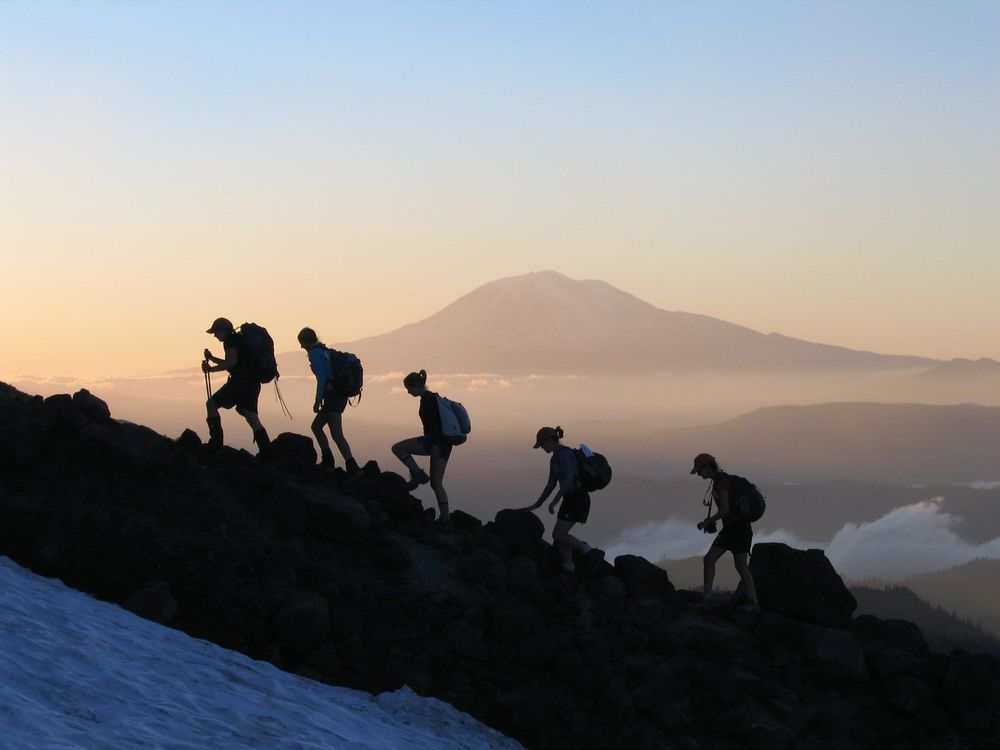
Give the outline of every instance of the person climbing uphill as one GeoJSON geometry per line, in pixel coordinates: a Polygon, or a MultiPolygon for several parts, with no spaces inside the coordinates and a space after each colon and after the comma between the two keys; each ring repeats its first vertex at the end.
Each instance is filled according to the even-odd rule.
{"type": "Polygon", "coordinates": [[[221,317],[215,320],[207,331],[223,344],[224,358],[215,357],[208,348],[204,350],[203,372],[208,373],[224,371],[228,373],[228,379],[206,402],[209,437],[208,448],[216,450],[223,446],[223,431],[219,409],[234,408],[246,420],[253,432],[253,440],[257,445],[259,457],[264,457],[270,444],[269,437],[258,416],[258,401],[262,384],[248,370],[246,348],[243,335],[237,331],[228,319],[221,317]]]}
{"type": "Polygon", "coordinates": [[[718,510],[697,524],[697,528],[706,533],[715,533],[717,521],[721,521],[724,527],[717,534],[703,560],[703,596],[707,600],[712,590],[717,562],[727,551],[732,552],[736,569],[740,577],[740,583],[733,597],[733,604],[746,597],[747,603],[740,605],[739,610],[758,613],[760,609],[753,578],[749,568],[749,559],[752,543],[752,532],[751,521],[737,512],[736,502],[737,477],[732,477],[722,470],[713,456],[706,453],[696,455],[691,473],[712,481],[710,492],[718,510]]]}
{"type": "Polygon", "coordinates": [[[316,415],[310,427],[321,450],[321,467],[332,472],[335,466],[335,460],[323,427],[328,427],[332,438],[345,462],[346,470],[349,476],[355,476],[360,470],[343,430],[343,417],[349,398],[347,393],[338,390],[330,356],[330,350],[319,340],[313,328],[305,327],[299,333],[297,339],[301,348],[307,351],[310,367],[317,380],[313,411],[316,415]]]}
{"type": "Polygon", "coordinates": [[[588,568],[593,568],[604,558],[604,552],[572,536],[569,532],[576,523],[585,524],[589,516],[591,495],[578,484],[578,464],[573,449],[560,443],[564,433],[561,427],[541,427],[536,434],[535,449],[541,448],[550,455],[548,481],[538,499],[528,510],[534,510],[540,507],[558,485],[558,490],[549,504],[549,512],[554,513],[559,505],[557,520],[552,533],[553,541],[560,553],[564,572],[573,573],[576,569],[573,559],[574,549],[583,555],[588,568]]]}
{"type": "Polygon", "coordinates": [[[426,385],[427,375],[425,370],[410,373],[404,378],[403,385],[409,395],[420,399],[419,415],[423,428],[423,435],[398,442],[392,446],[392,452],[409,470],[411,476],[406,489],[410,492],[421,485],[429,482],[437,500],[439,514],[438,521],[442,524],[450,523],[450,512],[448,495],[443,484],[443,476],[456,441],[443,434],[438,394],[428,389],[426,385]],[[419,467],[413,456],[430,456],[429,475],[419,467]]]}

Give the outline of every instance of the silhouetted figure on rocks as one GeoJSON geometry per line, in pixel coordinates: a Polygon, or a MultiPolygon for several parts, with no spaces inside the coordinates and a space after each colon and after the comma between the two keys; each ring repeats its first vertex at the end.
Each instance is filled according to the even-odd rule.
{"type": "Polygon", "coordinates": [[[448,496],[443,484],[443,478],[452,449],[459,441],[443,433],[438,394],[426,388],[427,371],[410,372],[404,379],[403,383],[407,393],[420,399],[419,415],[423,428],[423,435],[398,442],[392,446],[392,453],[410,470],[410,480],[406,488],[411,491],[420,485],[430,482],[438,504],[440,522],[445,525],[451,521],[448,496]],[[430,475],[420,468],[414,458],[416,456],[430,456],[430,475]]]}
{"type": "Polygon", "coordinates": [[[748,562],[752,544],[752,531],[751,522],[737,512],[735,505],[735,480],[721,470],[715,458],[707,453],[702,453],[695,457],[691,473],[712,481],[710,492],[718,510],[697,524],[698,529],[706,533],[716,533],[716,522],[721,520],[723,525],[703,559],[704,565],[703,594],[707,601],[712,589],[717,561],[728,551],[732,552],[736,569],[740,577],[740,583],[733,597],[735,603],[744,595],[749,601],[740,609],[756,612],[760,611],[756,590],[748,562]]]}
{"type": "Polygon", "coordinates": [[[331,471],[335,465],[334,457],[323,428],[329,426],[330,433],[344,460],[348,474],[352,476],[359,472],[359,467],[352,454],[351,448],[344,435],[342,418],[350,396],[338,388],[329,349],[319,341],[316,333],[312,328],[306,327],[299,332],[297,339],[301,347],[307,351],[310,367],[317,380],[317,387],[312,411],[316,414],[311,426],[312,431],[321,450],[321,466],[331,471]]]}
{"type": "Polygon", "coordinates": [[[234,408],[247,421],[253,432],[253,439],[261,456],[265,453],[270,444],[269,437],[258,416],[257,410],[261,384],[249,370],[247,353],[243,335],[235,330],[233,325],[228,319],[219,317],[207,331],[224,344],[224,358],[215,357],[208,349],[204,350],[203,372],[208,373],[223,371],[228,372],[227,382],[208,398],[206,403],[209,438],[208,446],[214,450],[223,446],[223,431],[219,409],[234,408]]]}
{"type": "Polygon", "coordinates": [[[564,433],[561,427],[541,427],[536,434],[535,449],[541,448],[550,455],[548,481],[539,498],[528,510],[534,510],[541,506],[558,484],[558,490],[549,505],[549,513],[555,513],[556,506],[560,505],[555,526],[552,534],[553,540],[562,558],[564,571],[571,573],[575,571],[572,553],[575,549],[584,556],[588,566],[596,565],[603,559],[604,553],[570,534],[571,528],[577,523],[586,524],[590,508],[590,494],[580,486],[578,477],[579,471],[577,459],[573,449],[560,443],[564,433]]]}

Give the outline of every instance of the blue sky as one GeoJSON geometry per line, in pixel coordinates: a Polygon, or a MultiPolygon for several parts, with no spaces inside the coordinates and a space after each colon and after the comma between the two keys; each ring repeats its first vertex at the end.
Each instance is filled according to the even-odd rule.
{"type": "MultiPolygon", "coordinates": [[[[314,300],[334,285],[350,309],[379,297],[363,318],[329,321],[332,340],[378,333],[431,313],[467,290],[495,278],[549,267],[579,278],[602,278],[663,307],[704,313],[758,328],[858,348],[936,356],[1000,356],[1000,345],[983,341],[982,330],[1000,326],[996,265],[1000,92],[1000,4],[980,2],[582,3],[472,2],[317,3],[0,2],[0,94],[7,103],[0,124],[0,245],[16,272],[0,283],[5,314],[29,312],[56,331],[66,313],[36,300],[48,293],[78,309],[96,294],[121,301],[95,313],[88,326],[118,324],[125,340],[141,329],[123,311],[147,308],[146,325],[190,324],[247,305],[246,288],[269,290],[260,312],[270,320],[322,316],[314,300]],[[707,274],[742,279],[757,292],[742,299],[691,282],[707,274]],[[415,267],[438,268],[432,291],[414,283],[415,267]],[[177,299],[206,299],[205,309],[176,310],[177,299]]],[[[17,345],[19,372],[39,357],[28,343],[17,345]]]]}

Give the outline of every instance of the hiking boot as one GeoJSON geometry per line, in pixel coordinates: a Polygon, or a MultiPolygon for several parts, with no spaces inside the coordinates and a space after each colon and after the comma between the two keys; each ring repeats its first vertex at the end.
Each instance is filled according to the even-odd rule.
{"type": "Polygon", "coordinates": [[[352,457],[346,460],[346,471],[349,478],[357,476],[361,473],[361,469],[355,459],[352,457]]]}
{"type": "Polygon", "coordinates": [[[253,432],[253,442],[257,445],[258,451],[258,457],[263,459],[267,457],[267,453],[271,442],[265,429],[263,427],[253,432]]]}
{"type": "Polygon", "coordinates": [[[411,491],[415,489],[420,485],[428,483],[430,479],[426,472],[420,469],[411,473],[410,479],[407,483],[405,487],[407,491],[411,491]]]}
{"type": "Polygon", "coordinates": [[[323,451],[320,463],[319,465],[322,470],[329,472],[334,471],[335,465],[335,460],[331,451],[323,451]]]}
{"type": "Polygon", "coordinates": [[[222,448],[223,444],[223,432],[222,428],[221,417],[216,417],[206,419],[209,430],[209,440],[207,444],[209,450],[216,451],[222,448]]]}
{"type": "Polygon", "coordinates": [[[744,602],[734,608],[736,612],[752,614],[760,614],[761,610],[760,605],[756,602],[744,602]]]}

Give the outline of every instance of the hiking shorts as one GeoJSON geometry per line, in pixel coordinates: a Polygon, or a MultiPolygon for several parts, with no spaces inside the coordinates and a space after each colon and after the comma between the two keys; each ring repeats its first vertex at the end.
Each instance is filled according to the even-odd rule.
{"type": "Polygon", "coordinates": [[[231,378],[213,394],[212,399],[219,408],[227,409],[235,407],[248,411],[256,413],[258,409],[258,402],[261,386],[257,381],[250,378],[231,378]]]}
{"type": "Polygon", "coordinates": [[[737,521],[726,524],[718,534],[711,546],[720,548],[735,554],[749,554],[752,546],[752,529],[749,521],[737,521]]]}
{"type": "Polygon", "coordinates": [[[327,391],[320,406],[319,414],[329,414],[334,413],[339,414],[343,414],[346,408],[348,401],[348,396],[334,391],[327,391]]]}
{"type": "Polygon", "coordinates": [[[449,459],[454,446],[443,437],[439,438],[425,435],[419,438],[424,449],[429,456],[433,445],[438,445],[440,457],[445,460],[449,459]]]}
{"type": "Polygon", "coordinates": [[[584,524],[587,520],[589,516],[590,504],[590,496],[586,491],[578,490],[565,495],[561,500],[557,516],[558,520],[584,524]]]}

